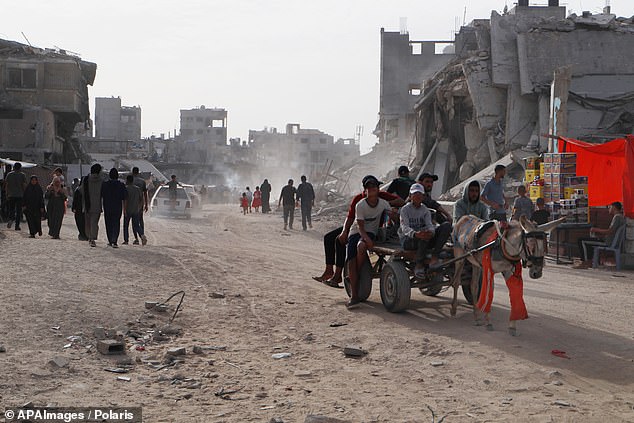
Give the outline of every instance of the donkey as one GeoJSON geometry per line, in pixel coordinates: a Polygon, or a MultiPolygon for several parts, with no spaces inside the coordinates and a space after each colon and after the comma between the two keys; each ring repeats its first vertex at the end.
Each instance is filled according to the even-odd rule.
{"type": "Polygon", "coordinates": [[[541,278],[543,272],[546,234],[565,221],[565,217],[539,226],[522,216],[519,221],[504,223],[496,221],[483,221],[473,216],[462,216],[454,227],[452,235],[454,246],[454,257],[459,257],[471,250],[496,241],[493,246],[456,262],[453,283],[454,292],[451,310],[451,315],[455,317],[457,308],[457,291],[461,282],[461,275],[464,265],[464,260],[468,260],[473,266],[472,280],[470,286],[474,303],[474,318],[477,326],[483,324],[480,313],[484,313],[484,322],[488,330],[494,330],[489,318],[490,308],[493,297],[493,274],[502,273],[508,286],[511,299],[511,313],[509,321],[509,334],[516,336],[516,321],[528,318],[523,300],[521,271],[522,273],[522,264],[529,269],[529,276],[533,279],[541,278]],[[478,292],[479,275],[483,269],[485,273],[479,300],[475,297],[478,292]],[[490,275],[490,284],[486,284],[487,271],[490,275]]]}

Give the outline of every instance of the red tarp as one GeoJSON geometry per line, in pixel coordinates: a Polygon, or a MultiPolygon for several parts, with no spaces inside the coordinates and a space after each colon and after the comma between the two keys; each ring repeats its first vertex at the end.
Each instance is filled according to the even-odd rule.
{"type": "Polygon", "coordinates": [[[625,138],[616,139],[602,144],[594,144],[569,138],[559,137],[559,153],[570,152],[577,154],[577,160],[576,171],[578,176],[589,176],[589,206],[606,206],[615,201],[621,201],[624,207],[624,214],[630,218],[634,218],[634,136],[629,135],[625,138]]]}

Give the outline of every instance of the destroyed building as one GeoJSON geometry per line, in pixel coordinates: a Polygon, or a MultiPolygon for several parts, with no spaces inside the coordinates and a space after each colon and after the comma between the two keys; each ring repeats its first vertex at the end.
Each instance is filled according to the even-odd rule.
{"type": "Polygon", "coordinates": [[[0,40],[0,157],[39,163],[70,163],[81,157],[81,149],[73,134],[76,124],[81,123],[89,124],[90,119],[88,90],[87,86],[93,84],[97,67],[95,63],[85,61],[76,55],[59,49],[43,49],[7,40],[0,40]]]}
{"type": "Polygon", "coordinates": [[[327,165],[331,162],[333,168],[340,167],[345,163],[359,157],[360,153],[359,141],[352,139],[340,139],[335,142],[333,136],[316,129],[302,129],[299,124],[289,123],[286,127],[286,132],[280,133],[274,128],[249,131],[249,145],[255,150],[256,164],[264,169],[270,168],[273,173],[277,173],[282,164],[285,172],[288,176],[305,174],[311,179],[326,171],[327,165]]]}
{"type": "Polygon", "coordinates": [[[81,142],[84,150],[93,155],[98,154],[126,155],[132,151],[143,152],[147,155],[146,143],[141,140],[141,108],[137,106],[122,106],[121,97],[95,97],[95,132],[94,136],[76,133],[81,142]]]}
{"type": "Polygon", "coordinates": [[[566,15],[566,9],[553,0],[545,7],[529,6],[527,0],[519,2],[517,7],[502,15],[493,11],[490,19],[478,19],[460,29],[455,41],[456,56],[432,77],[422,82],[423,90],[415,103],[416,125],[415,132],[417,156],[415,162],[417,168],[438,174],[440,178],[434,194],[439,194],[513,152],[519,157],[546,151],[548,146],[549,123],[551,118],[551,86],[555,70],[564,66],[570,66],[569,92],[567,102],[565,136],[599,142],[632,133],[634,122],[634,70],[630,64],[634,56],[634,24],[631,18],[618,18],[607,9],[601,14],[566,15]]]}
{"type": "Polygon", "coordinates": [[[227,111],[222,108],[207,108],[203,105],[198,108],[183,110],[180,111],[180,135],[177,139],[176,148],[176,153],[177,161],[182,162],[205,164],[218,163],[223,162],[223,158],[228,154],[229,150],[227,142],[227,111]]]}
{"type": "Polygon", "coordinates": [[[381,27],[380,99],[379,110],[379,120],[374,131],[379,140],[379,144],[405,143],[410,146],[415,131],[416,123],[416,116],[414,112],[414,105],[422,91],[424,81],[428,79],[445,66],[455,57],[452,41],[418,41],[410,40],[408,32],[404,28],[399,32],[390,32],[381,27]]]}

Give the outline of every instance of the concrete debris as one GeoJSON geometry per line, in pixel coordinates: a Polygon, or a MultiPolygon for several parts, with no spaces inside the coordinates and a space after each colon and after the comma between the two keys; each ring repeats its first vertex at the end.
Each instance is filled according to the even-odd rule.
{"type": "Polygon", "coordinates": [[[175,347],[173,348],[169,348],[166,353],[167,355],[172,356],[179,356],[186,355],[186,348],[182,347],[175,347]]]}
{"type": "Polygon", "coordinates": [[[278,353],[272,354],[272,358],[275,359],[280,359],[289,358],[293,355],[291,353],[287,353],[288,352],[284,353],[278,353]]]}
{"type": "Polygon", "coordinates": [[[54,368],[64,368],[68,367],[70,363],[70,359],[63,357],[59,356],[55,356],[49,361],[49,365],[54,368]]]}
{"type": "Polygon", "coordinates": [[[350,357],[362,357],[368,353],[368,352],[357,346],[347,346],[343,348],[343,352],[345,356],[350,357]]]}
{"type": "Polygon", "coordinates": [[[219,299],[225,298],[225,294],[221,292],[213,292],[209,294],[209,297],[219,299]]]}
{"type": "Polygon", "coordinates": [[[0,353],[5,353],[6,351],[6,347],[2,345],[0,345],[0,353]]]}
{"type": "Polygon", "coordinates": [[[100,353],[105,355],[124,354],[125,352],[125,347],[124,342],[112,339],[108,339],[106,340],[102,340],[98,341],[97,345],[97,349],[100,353]]]}

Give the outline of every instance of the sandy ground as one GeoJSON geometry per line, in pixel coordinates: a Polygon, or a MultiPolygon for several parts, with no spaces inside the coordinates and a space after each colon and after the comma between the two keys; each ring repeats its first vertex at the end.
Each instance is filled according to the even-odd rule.
{"type": "Polygon", "coordinates": [[[148,246],[124,246],[116,250],[105,247],[103,227],[97,249],[77,240],[72,219],[66,218],[60,240],[27,238],[29,232],[0,229],[0,296],[1,300],[0,343],[7,351],[0,354],[0,401],[5,407],[25,404],[69,406],[142,406],[145,422],[267,422],[275,416],[286,422],[303,422],[307,414],[321,414],[354,422],[428,422],[446,416],[444,422],[634,422],[634,336],[632,304],[633,274],[596,270],[581,271],[550,264],[542,280],[525,280],[525,298],[531,319],[519,324],[519,337],[510,337],[504,329],[509,310],[507,290],[502,280],[497,280],[493,312],[494,332],[473,325],[471,313],[462,296],[457,317],[449,317],[449,291],[432,298],[413,291],[410,311],[391,315],[382,307],[376,280],[370,300],[354,312],[345,309],[346,293],[311,281],[323,268],[321,235],[340,223],[321,218],[312,231],[282,231],[281,214],[241,216],[237,207],[208,206],[201,215],[190,220],[147,218],[148,246]],[[126,337],[128,365],[118,356],[105,356],[95,351],[95,327],[111,328],[140,338],[126,337]],[[161,301],[181,289],[187,294],[173,324],[182,328],[182,334],[158,336],[158,329],[166,326],[174,308],[166,313],[145,310],[144,301],[161,301]],[[369,353],[361,359],[345,358],[340,348],[347,345],[359,345],[369,353]],[[174,347],[186,347],[186,355],[170,361],[165,352],[174,347]],[[69,358],[69,364],[60,368],[48,363],[55,357],[69,358]],[[130,371],[122,376],[103,370],[112,367],[128,367],[130,371]],[[550,354],[553,349],[566,351],[570,360],[550,354]],[[291,353],[289,358],[273,359],[275,353],[291,353]],[[117,376],[130,377],[130,382],[117,380],[117,376]],[[194,353],[193,346],[202,347],[202,353],[194,353]],[[213,298],[219,291],[225,298],[213,298]]]}

